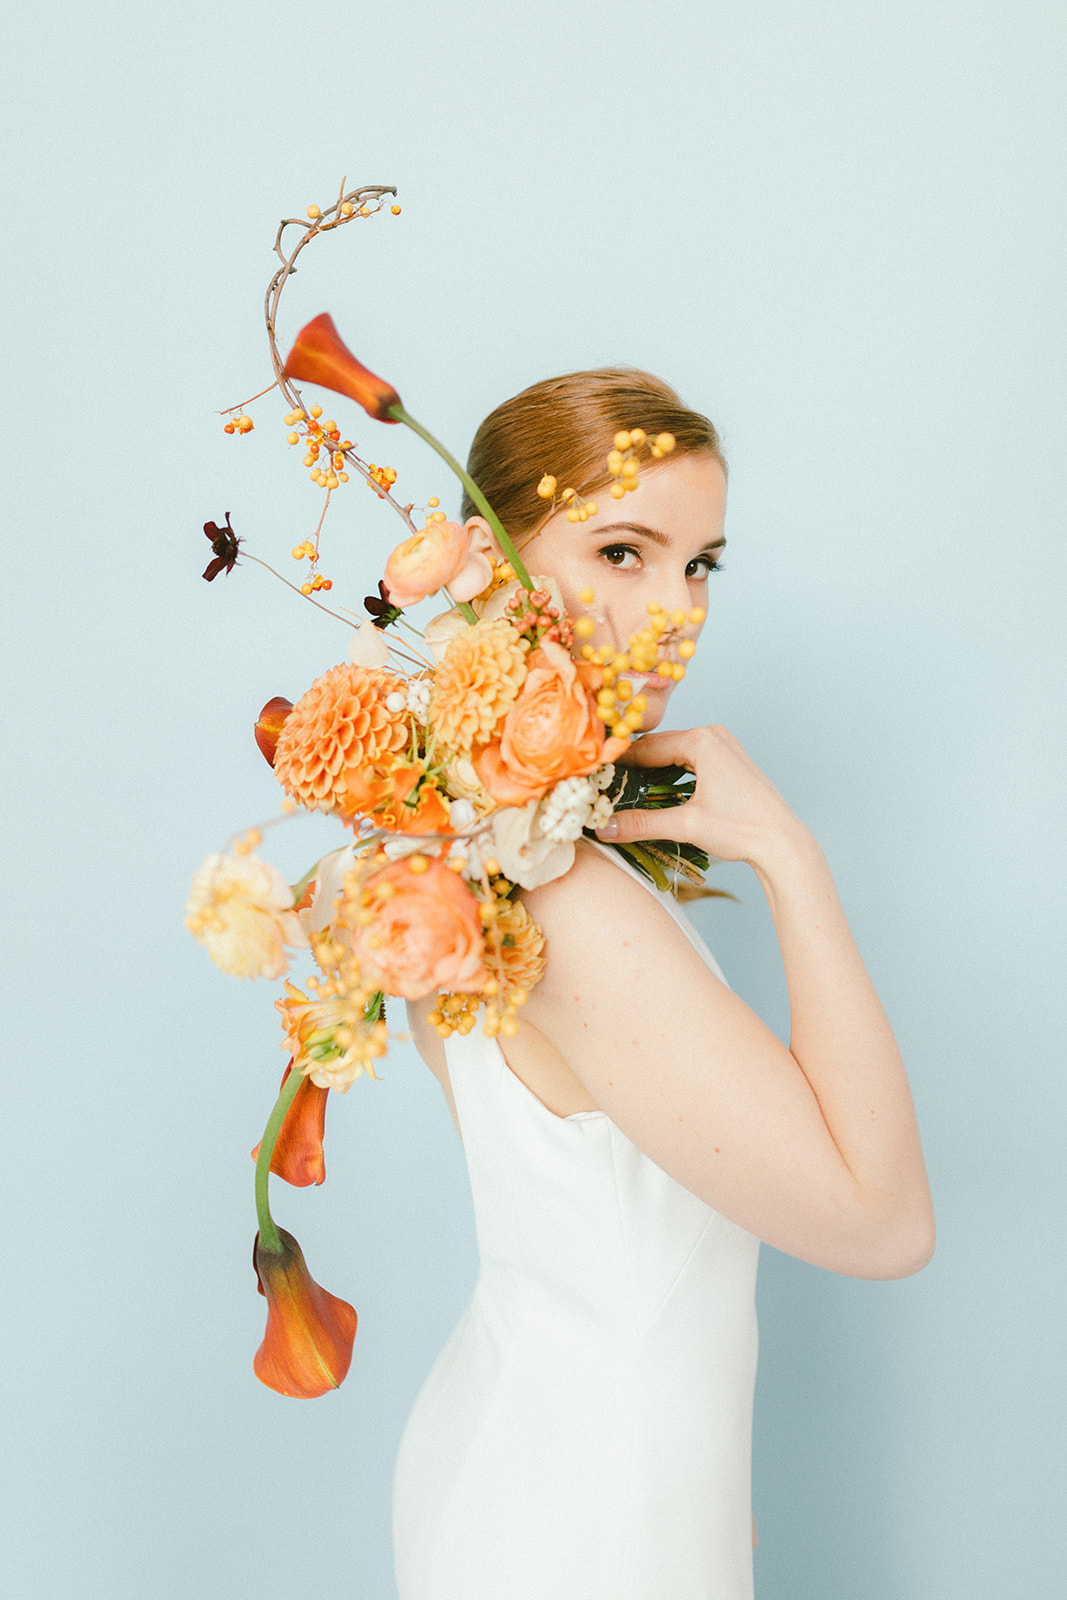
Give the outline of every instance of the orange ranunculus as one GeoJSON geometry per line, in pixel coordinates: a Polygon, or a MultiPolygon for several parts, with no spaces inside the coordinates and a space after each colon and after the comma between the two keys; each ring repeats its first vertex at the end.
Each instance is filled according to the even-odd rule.
{"type": "Polygon", "coordinates": [[[474,754],[474,766],[488,793],[502,805],[519,806],[544,795],[550,787],[564,778],[586,775],[624,751],[628,741],[614,737],[605,740],[593,692],[600,678],[599,669],[578,663],[559,643],[547,640],[527,657],[527,678],[503,722],[501,737],[474,754]]]}
{"type": "MultiPolygon", "coordinates": [[[[321,1185],[325,1180],[325,1167],[323,1143],[328,1088],[318,1086],[305,1076],[288,1108],[272,1153],[270,1171],[293,1186],[321,1185]]],[[[281,1081],[283,1087],[294,1065],[291,1059],[281,1081]]],[[[251,1153],[253,1161],[257,1159],[260,1147],[258,1143],[251,1153]]]]}
{"type": "Polygon", "coordinates": [[[252,1256],[260,1291],[268,1301],[267,1333],[254,1358],[254,1372],[261,1382],[285,1396],[311,1399],[339,1386],[348,1372],[358,1317],[353,1307],[320,1287],[310,1276],[297,1240],[279,1228],[280,1250],[268,1252],[257,1235],[252,1256]]]}
{"type": "Polygon", "coordinates": [[[478,530],[445,520],[442,513],[430,518],[424,527],[405,540],[392,551],[385,568],[384,583],[391,604],[406,608],[448,586],[455,602],[469,601],[492,581],[493,571],[488,557],[481,545],[489,542],[478,530]]]}
{"type": "Polygon", "coordinates": [[[373,417],[384,422],[394,423],[399,419],[388,416],[389,407],[400,404],[400,398],[391,385],[371,372],[358,361],[341,340],[331,316],[324,312],[304,326],[298,334],[284,368],[284,376],[331,389],[355,400],[373,417]]]}
{"type": "Polygon", "coordinates": [[[353,949],[366,979],[387,993],[415,1000],[440,989],[461,992],[478,992],[489,976],[483,964],[484,940],[478,902],[461,877],[438,860],[429,860],[424,856],[410,856],[395,862],[366,879],[365,902],[373,920],[353,931],[353,949]]]}
{"type": "Polygon", "coordinates": [[[267,761],[273,768],[278,739],[285,721],[292,709],[292,702],[283,697],[277,696],[266,703],[260,713],[259,718],[254,726],[254,734],[257,745],[267,761]]]}

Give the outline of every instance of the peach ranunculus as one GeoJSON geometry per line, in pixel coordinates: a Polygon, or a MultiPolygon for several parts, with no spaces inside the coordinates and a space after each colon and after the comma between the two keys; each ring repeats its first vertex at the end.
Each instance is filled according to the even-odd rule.
{"type": "Polygon", "coordinates": [[[433,513],[424,527],[395,548],[387,561],[384,576],[385,589],[391,604],[406,608],[447,586],[457,602],[468,601],[483,590],[492,580],[492,568],[486,552],[490,540],[481,530],[445,520],[442,513],[433,513]]]}
{"type": "Polygon", "coordinates": [[[483,964],[484,939],[478,901],[459,875],[439,861],[418,854],[396,861],[366,879],[363,901],[373,920],[353,930],[353,951],[367,980],[389,994],[415,1000],[440,989],[462,992],[478,992],[489,976],[483,964]]]}
{"type": "Polygon", "coordinates": [[[559,643],[547,639],[527,659],[527,676],[520,693],[505,717],[500,737],[473,754],[476,772],[489,793],[502,805],[524,806],[530,799],[539,798],[560,779],[585,775],[619,756],[629,741],[615,737],[605,739],[593,692],[599,681],[599,669],[577,662],[559,643]]]}
{"type": "Polygon", "coordinates": [[[195,872],[186,906],[185,926],[205,946],[217,967],[231,976],[279,978],[289,967],[284,947],[306,948],[308,942],[294,907],[293,892],[278,868],[252,853],[242,855],[210,854],[195,872]]]}

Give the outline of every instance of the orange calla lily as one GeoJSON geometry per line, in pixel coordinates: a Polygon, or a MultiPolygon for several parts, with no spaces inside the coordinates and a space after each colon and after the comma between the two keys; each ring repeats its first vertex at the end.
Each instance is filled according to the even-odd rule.
{"type": "Polygon", "coordinates": [[[363,366],[343,343],[329,314],[323,313],[304,326],[298,334],[284,368],[284,376],[334,390],[353,399],[377,420],[394,423],[400,420],[389,415],[389,407],[401,405],[399,396],[393,387],[363,366]]]}
{"type": "MultiPolygon", "coordinates": [[[[270,1171],[293,1186],[321,1185],[325,1180],[325,1167],[323,1143],[328,1088],[314,1084],[309,1077],[305,1077],[288,1108],[272,1153],[270,1171]]],[[[290,1074],[292,1064],[291,1059],[282,1079],[283,1087],[290,1074]]],[[[259,1143],[251,1153],[253,1160],[257,1159],[260,1147],[259,1143]]]]}
{"type": "Polygon", "coordinates": [[[293,703],[284,697],[277,696],[268,701],[261,711],[254,728],[254,734],[258,747],[270,765],[274,766],[276,750],[279,736],[286,720],[293,707],[293,703]]]}
{"type": "Polygon", "coordinates": [[[300,1247],[293,1236],[277,1228],[278,1250],[267,1250],[256,1235],[253,1257],[260,1292],[268,1301],[267,1331],[254,1359],[254,1371],[260,1381],[277,1392],[294,1398],[315,1398],[340,1385],[349,1370],[358,1317],[353,1307],[320,1287],[309,1275],[300,1247]]]}

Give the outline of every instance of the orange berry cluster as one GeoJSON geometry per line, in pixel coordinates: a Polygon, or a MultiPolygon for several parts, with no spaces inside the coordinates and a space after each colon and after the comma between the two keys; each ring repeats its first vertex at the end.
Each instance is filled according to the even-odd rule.
{"type": "Polygon", "coordinates": [[[368,469],[370,478],[379,486],[377,492],[379,498],[383,499],[397,479],[397,471],[390,467],[380,467],[371,462],[368,469]]]}
{"type": "Polygon", "coordinates": [[[310,416],[301,408],[286,414],[285,425],[296,430],[303,424],[303,433],[294,430],[287,435],[287,442],[292,446],[304,439],[308,446],[302,463],[309,469],[310,479],[321,487],[332,490],[349,480],[344,452],[351,448],[352,441],[342,438],[336,423],[332,418],[321,423],[322,407],[314,404],[310,409],[310,416]],[[325,451],[325,464],[320,466],[320,457],[325,451]]]}
{"type": "Polygon", "coordinates": [[[319,555],[314,543],[307,538],[300,544],[294,547],[291,553],[294,559],[300,560],[306,557],[312,562],[308,578],[301,585],[301,593],[307,595],[320,590],[331,590],[332,580],[325,578],[315,570],[319,555]]]}
{"type": "Polygon", "coordinates": [[[235,418],[232,414],[229,419],[224,425],[224,432],[230,436],[236,433],[244,434],[252,431],[254,426],[253,418],[243,413],[235,418]]]}
{"type": "Polygon", "coordinates": [[[568,650],[573,642],[574,630],[570,618],[553,603],[550,592],[544,589],[530,590],[520,589],[519,593],[507,602],[506,607],[510,622],[534,648],[548,639],[559,643],[568,650]]]}

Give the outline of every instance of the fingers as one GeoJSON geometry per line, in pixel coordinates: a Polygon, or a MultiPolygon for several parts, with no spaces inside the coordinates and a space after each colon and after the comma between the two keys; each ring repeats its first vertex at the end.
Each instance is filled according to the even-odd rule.
{"type": "Polygon", "coordinates": [[[632,742],[626,752],[618,759],[622,764],[649,767],[680,765],[693,768],[694,735],[703,730],[664,730],[643,735],[632,742]]]}
{"type": "Polygon", "coordinates": [[[679,806],[652,810],[626,810],[617,812],[601,827],[596,830],[596,836],[604,842],[629,843],[649,839],[667,839],[680,842],[689,841],[691,826],[686,826],[688,819],[681,815],[690,809],[690,803],[686,802],[679,806]]]}

